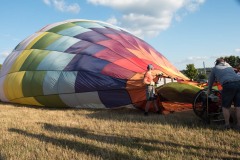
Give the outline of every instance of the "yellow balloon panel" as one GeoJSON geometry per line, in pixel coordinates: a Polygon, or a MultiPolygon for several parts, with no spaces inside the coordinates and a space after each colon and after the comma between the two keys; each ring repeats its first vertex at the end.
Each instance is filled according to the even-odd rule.
{"type": "Polygon", "coordinates": [[[23,77],[25,73],[25,71],[21,71],[23,72],[17,72],[6,75],[6,77],[4,83],[4,91],[7,99],[12,100],[18,98],[23,97],[22,87],[22,83],[23,77]]]}

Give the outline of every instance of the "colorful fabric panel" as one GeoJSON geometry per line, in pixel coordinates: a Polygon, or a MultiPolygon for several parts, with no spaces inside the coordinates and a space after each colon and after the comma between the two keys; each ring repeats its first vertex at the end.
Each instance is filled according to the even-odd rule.
{"type": "Polygon", "coordinates": [[[19,43],[8,57],[4,61],[0,75],[0,99],[5,102],[9,102],[30,105],[54,107],[99,108],[113,108],[129,106],[134,106],[138,108],[144,105],[145,98],[145,87],[142,80],[148,64],[152,64],[157,72],[161,72],[166,76],[182,80],[189,80],[185,76],[174,67],[162,54],[158,52],[151,46],[142,40],[121,28],[104,22],[78,19],[49,24],[19,43]]]}

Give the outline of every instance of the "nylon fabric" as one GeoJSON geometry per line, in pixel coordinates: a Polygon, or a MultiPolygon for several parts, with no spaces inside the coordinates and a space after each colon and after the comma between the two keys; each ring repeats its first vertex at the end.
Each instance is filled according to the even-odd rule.
{"type": "Polygon", "coordinates": [[[57,40],[50,45],[45,49],[49,50],[63,52],[73,45],[74,44],[80,41],[81,40],[71,37],[63,36],[57,40]]]}
{"type": "Polygon", "coordinates": [[[143,76],[149,64],[154,65],[154,74],[158,74],[163,73],[163,77],[175,78],[182,81],[189,79],[179,71],[160,53],[144,41],[120,27],[99,21],[76,19],[72,19],[47,25],[35,33],[34,33],[19,43],[8,57],[4,61],[0,75],[0,99],[3,101],[22,104],[53,107],[102,108],[132,107],[141,108],[144,104],[146,99],[145,94],[145,88],[142,82],[143,76]]]}
{"type": "Polygon", "coordinates": [[[63,93],[75,93],[75,83],[77,75],[77,71],[72,72],[66,71],[62,71],[60,77],[59,76],[58,88],[58,92],[62,94],[63,93]]]}
{"type": "Polygon", "coordinates": [[[10,68],[10,73],[14,72],[21,71],[21,68],[23,64],[29,55],[31,54],[32,50],[24,50],[16,59],[12,65],[11,70],[10,68]]]}
{"type": "Polygon", "coordinates": [[[10,100],[18,98],[23,97],[22,88],[22,80],[25,73],[26,72],[15,72],[17,73],[12,73],[7,75],[4,83],[4,92],[6,93],[5,95],[8,100],[10,100]]]}
{"type": "Polygon", "coordinates": [[[61,39],[61,36],[57,34],[53,33],[48,33],[46,34],[39,39],[31,48],[34,49],[44,49],[46,48],[55,41],[59,39],[60,37],[61,39]]]}
{"type": "Polygon", "coordinates": [[[46,95],[44,96],[36,96],[35,98],[38,102],[39,103],[45,105],[43,106],[54,107],[67,107],[67,105],[63,102],[59,96],[60,95],[46,95]]]}
{"type": "Polygon", "coordinates": [[[49,71],[47,70],[53,71],[53,70],[57,71],[62,70],[71,62],[75,55],[67,53],[60,52],[54,51],[50,51],[52,52],[47,53],[41,61],[36,70],[44,70],[49,71]]]}
{"type": "Polygon", "coordinates": [[[86,32],[87,31],[91,31],[91,30],[83,28],[79,26],[76,26],[66,29],[63,30],[59,32],[57,32],[61,35],[72,37],[73,37],[82,33],[86,32]]]}
{"type": "Polygon", "coordinates": [[[43,84],[43,95],[57,94],[59,93],[58,88],[58,82],[61,72],[62,71],[46,71],[46,73],[44,77],[43,84]]]}
{"type": "Polygon", "coordinates": [[[21,71],[32,71],[36,70],[38,66],[41,62],[49,53],[49,51],[45,51],[39,50],[34,49],[28,57],[24,62],[20,70],[21,71]]]}
{"type": "Polygon", "coordinates": [[[34,97],[23,97],[25,98],[21,98],[12,100],[13,103],[25,104],[30,105],[43,106],[45,106],[41,104],[37,101],[36,101],[34,97]]]}
{"type": "Polygon", "coordinates": [[[37,34],[35,38],[31,41],[30,42],[25,49],[30,49],[34,46],[32,45],[35,45],[36,42],[37,44],[38,40],[39,40],[47,34],[49,33],[46,32],[41,33],[37,34]]]}

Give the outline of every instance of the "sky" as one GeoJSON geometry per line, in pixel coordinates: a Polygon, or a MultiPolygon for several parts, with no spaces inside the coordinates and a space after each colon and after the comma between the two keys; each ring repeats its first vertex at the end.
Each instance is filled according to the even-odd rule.
{"type": "Polygon", "coordinates": [[[0,11],[0,65],[4,62],[5,58],[10,54],[17,44],[29,36],[38,31],[46,25],[70,19],[85,19],[102,21],[116,25],[125,29],[142,39],[153,47],[170,61],[177,69],[181,70],[186,69],[186,64],[193,64],[197,68],[203,68],[205,63],[205,67],[213,67],[215,59],[222,56],[240,56],[240,0],[1,0],[0,11]]]}

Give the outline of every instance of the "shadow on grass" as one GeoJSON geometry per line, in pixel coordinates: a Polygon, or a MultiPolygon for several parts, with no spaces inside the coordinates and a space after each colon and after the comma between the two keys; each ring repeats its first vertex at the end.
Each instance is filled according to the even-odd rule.
{"type": "MultiPolygon", "coordinates": [[[[88,139],[95,140],[99,142],[107,143],[117,145],[125,146],[129,148],[135,148],[139,150],[148,151],[168,151],[167,147],[168,148],[172,148],[172,151],[176,153],[176,152],[181,153],[181,151],[177,149],[179,148],[183,148],[188,150],[187,153],[193,155],[202,156],[202,154],[200,153],[194,153],[189,150],[193,149],[198,150],[204,150],[212,152],[219,152],[219,148],[214,148],[197,146],[189,145],[185,145],[172,142],[162,141],[149,139],[134,137],[119,136],[111,135],[104,135],[96,134],[92,131],[88,131],[80,128],[75,128],[63,126],[58,126],[46,123],[44,123],[43,126],[44,129],[55,133],[62,133],[75,136],[82,138],[88,139]]],[[[233,152],[230,150],[220,150],[220,152],[224,153],[224,152],[234,156],[240,156],[240,152],[233,152]]],[[[208,156],[204,155],[204,157],[213,158],[215,157],[209,156],[208,156]]],[[[225,157],[220,157],[223,158],[225,157]]]]}
{"type": "Polygon", "coordinates": [[[72,135],[82,138],[94,140],[100,142],[117,145],[122,146],[126,146],[126,147],[138,149],[146,151],[156,151],[160,149],[159,147],[156,147],[148,145],[149,144],[154,144],[158,143],[158,141],[141,138],[121,136],[112,135],[108,135],[96,134],[92,131],[88,131],[80,128],[75,128],[69,127],[57,126],[50,124],[44,123],[43,126],[44,129],[55,133],[60,133],[72,135]]]}
{"type": "Polygon", "coordinates": [[[6,158],[0,154],[0,160],[6,160],[6,158]]]}
{"type": "Polygon", "coordinates": [[[42,141],[53,144],[54,145],[59,146],[63,148],[75,150],[77,152],[82,152],[86,154],[93,155],[97,157],[101,157],[103,159],[108,159],[112,158],[108,156],[112,156],[115,159],[129,159],[140,160],[142,159],[133,155],[128,155],[118,152],[109,150],[105,148],[99,147],[92,145],[80,142],[73,141],[65,139],[61,139],[47,136],[43,134],[38,134],[30,133],[26,131],[18,129],[12,128],[8,130],[11,132],[14,132],[22,135],[25,136],[37,139],[42,142],[42,141]]]}
{"type": "MultiPolygon", "coordinates": [[[[215,148],[190,145],[179,144],[174,142],[155,140],[135,137],[131,137],[112,135],[107,135],[97,134],[92,131],[85,130],[80,128],[75,128],[63,126],[58,126],[46,123],[43,123],[43,127],[45,130],[59,134],[59,133],[86,139],[93,140],[99,142],[121,146],[125,146],[130,150],[133,148],[144,153],[150,153],[151,151],[164,152],[169,152],[173,154],[182,154],[186,156],[195,156],[205,158],[235,159],[240,156],[240,152],[234,152],[230,150],[215,148]],[[228,155],[224,157],[218,156],[213,156],[210,154],[206,155],[202,155],[198,150],[200,150],[205,153],[212,153],[212,152],[216,153],[220,152],[223,153],[227,153],[228,155]]],[[[118,151],[111,151],[106,148],[99,147],[88,144],[85,144],[81,142],[72,141],[65,139],[59,139],[51,137],[46,136],[42,134],[37,134],[31,133],[18,129],[13,128],[8,130],[11,132],[14,132],[22,135],[38,139],[38,140],[53,144],[64,148],[68,148],[74,150],[78,152],[83,152],[87,154],[91,154],[97,156],[99,156],[104,159],[145,159],[146,157],[141,158],[136,156],[132,154],[129,155],[117,152],[118,151]]]]}

